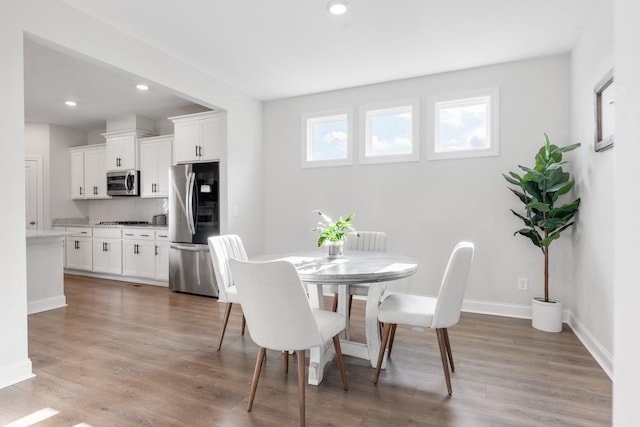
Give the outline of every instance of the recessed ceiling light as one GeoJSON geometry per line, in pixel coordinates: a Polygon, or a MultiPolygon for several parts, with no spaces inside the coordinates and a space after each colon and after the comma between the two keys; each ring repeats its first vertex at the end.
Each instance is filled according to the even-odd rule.
{"type": "Polygon", "coordinates": [[[77,106],[77,102],[70,100],[66,101],[65,100],[65,105],[70,106],[68,107],[73,107],[77,106]]]}
{"type": "Polygon", "coordinates": [[[136,86],[136,87],[138,90],[145,91],[149,89],[149,87],[147,85],[143,84],[139,84],[137,85],[136,86]]]}
{"type": "Polygon", "coordinates": [[[346,1],[338,0],[333,0],[328,3],[327,7],[329,12],[333,15],[337,16],[345,14],[349,6],[349,5],[346,1]]]}

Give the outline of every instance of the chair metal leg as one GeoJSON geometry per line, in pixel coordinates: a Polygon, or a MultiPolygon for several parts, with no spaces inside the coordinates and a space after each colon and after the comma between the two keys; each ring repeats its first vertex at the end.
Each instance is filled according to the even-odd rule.
{"type": "Polygon", "coordinates": [[[266,353],[266,348],[260,347],[255,366],[254,373],[251,386],[250,396],[248,404],[247,411],[251,411],[257,388],[258,382],[260,376],[261,370],[266,353]]]}
{"type": "Polygon", "coordinates": [[[242,320],[241,335],[243,336],[245,335],[246,321],[244,314],[243,313],[242,320]]]}
{"type": "Polygon", "coordinates": [[[436,331],[442,362],[445,377],[448,393],[450,396],[452,393],[451,381],[450,377],[449,366],[446,353],[447,351],[446,347],[445,330],[439,327],[436,331]]]}
{"type": "Polygon", "coordinates": [[[231,310],[233,304],[231,303],[227,303],[224,315],[220,333],[219,338],[219,345],[216,351],[220,351],[224,337],[231,310]]]}
{"type": "Polygon", "coordinates": [[[380,372],[386,346],[389,338],[390,332],[392,328],[392,324],[388,323],[383,325],[382,341],[380,347],[376,368],[373,384],[377,384],[379,377],[380,372]]]}
{"type": "Polygon", "coordinates": [[[443,328],[445,341],[446,348],[450,366],[452,372],[456,371],[455,370],[453,358],[451,349],[450,344],[450,342],[448,334],[448,330],[447,328],[443,328]]]}
{"type": "Polygon", "coordinates": [[[393,324],[392,326],[390,335],[388,348],[387,357],[390,357],[392,349],[394,342],[397,325],[398,324],[393,324]]]}
{"type": "Polygon", "coordinates": [[[341,376],[344,391],[348,390],[348,384],[344,364],[343,357],[340,344],[340,340],[338,335],[333,337],[333,342],[336,355],[336,358],[341,376]]]}
{"type": "Polygon", "coordinates": [[[352,310],[353,295],[350,294],[349,296],[348,309],[348,317],[350,320],[351,308],[352,310]]]}
{"type": "Polygon", "coordinates": [[[305,384],[306,380],[305,375],[305,351],[300,349],[297,353],[298,375],[298,395],[299,399],[300,421],[300,426],[303,427],[305,426],[305,384]]]}

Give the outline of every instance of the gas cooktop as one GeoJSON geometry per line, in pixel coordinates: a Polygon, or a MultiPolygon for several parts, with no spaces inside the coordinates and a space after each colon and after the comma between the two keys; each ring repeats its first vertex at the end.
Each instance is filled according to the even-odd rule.
{"type": "Polygon", "coordinates": [[[150,223],[147,221],[103,221],[99,222],[99,225],[147,225],[150,223]]]}

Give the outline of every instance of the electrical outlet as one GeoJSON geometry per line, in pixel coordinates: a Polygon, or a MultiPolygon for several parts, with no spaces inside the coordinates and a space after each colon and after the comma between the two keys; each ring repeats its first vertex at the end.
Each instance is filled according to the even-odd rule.
{"type": "Polygon", "coordinates": [[[518,290],[521,291],[527,291],[528,289],[528,279],[526,278],[519,278],[518,281],[518,290]]]}

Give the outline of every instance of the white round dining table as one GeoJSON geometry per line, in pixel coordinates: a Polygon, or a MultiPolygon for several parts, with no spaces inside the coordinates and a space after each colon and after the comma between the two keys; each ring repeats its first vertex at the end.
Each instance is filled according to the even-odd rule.
{"type": "MultiPolygon", "coordinates": [[[[372,367],[376,366],[380,344],[380,336],[377,318],[377,309],[385,287],[384,283],[409,277],[417,272],[418,264],[415,258],[407,256],[383,252],[349,250],[336,257],[329,257],[325,251],[316,250],[262,255],[252,259],[256,261],[285,260],[294,264],[303,283],[307,285],[311,305],[316,308],[323,309],[323,285],[338,285],[338,310],[345,318],[345,333],[340,342],[343,354],[369,360],[372,367]],[[368,285],[367,299],[365,311],[365,321],[366,343],[350,341],[349,331],[348,298],[350,284],[368,285]]],[[[331,344],[310,350],[309,377],[309,384],[317,385],[322,381],[324,366],[335,354],[331,344]]]]}

